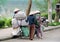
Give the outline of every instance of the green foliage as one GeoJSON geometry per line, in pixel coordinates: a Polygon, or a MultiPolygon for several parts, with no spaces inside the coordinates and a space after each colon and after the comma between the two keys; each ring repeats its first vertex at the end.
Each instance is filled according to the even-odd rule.
{"type": "Polygon", "coordinates": [[[55,26],[60,25],[60,22],[53,22],[48,24],[50,26],[55,26]]]}
{"type": "MultiPolygon", "coordinates": [[[[50,0],[35,0],[35,3],[37,7],[38,7],[40,11],[45,12],[48,10],[48,1],[50,0]]],[[[52,9],[55,10],[55,8],[58,1],[59,3],[60,0],[51,0],[52,5],[52,9]]]]}
{"type": "Polygon", "coordinates": [[[48,4],[46,0],[35,0],[36,7],[40,10],[40,11],[45,12],[48,10],[48,4]]]}
{"type": "MultiPolygon", "coordinates": [[[[41,15],[42,17],[46,17],[48,20],[48,14],[46,13],[42,13],[41,15]]],[[[52,19],[56,18],[55,17],[56,12],[52,12],[52,19]]]]}
{"type": "Polygon", "coordinates": [[[56,5],[59,1],[60,0],[52,0],[52,9],[55,9],[56,5]]]}
{"type": "Polygon", "coordinates": [[[11,27],[12,26],[11,21],[11,19],[9,18],[5,20],[5,26],[11,27]]]}
{"type": "Polygon", "coordinates": [[[10,27],[12,26],[11,22],[11,18],[6,18],[2,17],[1,19],[0,17],[0,28],[3,28],[7,26],[10,27]]]}
{"type": "Polygon", "coordinates": [[[0,28],[4,27],[5,21],[2,19],[0,19],[0,28]]]}
{"type": "Polygon", "coordinates": [[[46,17],[48,20],[48,14],[46,13],[42,13],[41,15],[42,17],[46,17]]]}
{"type": "Polygon", "coordinates": [[[52,12],[52,18],[54,21],[55,17],[56,12],[52,12]]]}

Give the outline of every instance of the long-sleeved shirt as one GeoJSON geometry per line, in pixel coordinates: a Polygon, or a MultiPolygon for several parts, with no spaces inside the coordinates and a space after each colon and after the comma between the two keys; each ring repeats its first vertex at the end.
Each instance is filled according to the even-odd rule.
{"type": "Polygon", "coordinates": [[[34,15],[30,15],[29,17],[28,15],[26,22],[29,22],[29,25],[35,24],[35,16],[34,15]]]}

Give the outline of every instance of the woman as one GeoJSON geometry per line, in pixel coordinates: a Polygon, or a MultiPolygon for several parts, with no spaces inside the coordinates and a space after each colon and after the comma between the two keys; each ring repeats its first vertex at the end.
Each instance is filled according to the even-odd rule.
{"type": "Polygon", "coordinates": [[[26,17],[26,14],[18,9],[17,7],[14,11],[14,15],[12,21],[13,32],[11,33],[15,36],[17,36],[18,35],[20,31],[20,27],[22,24],[22,19],[23,21],[26,17]]]}
{"type": "Polygon", "coordinates": [[[27,18],[26,22],[29,22],[30,32],[30,40],[33,40],[35,31],[35,24],[34,19],[35,21],[35,15],[34,17],[33,13],[30,13],[28,17],[27,18]]]}
{"type": "Polygon", "coordinates": [[[18,34],[20,30],[20,25],[21,21],[19,21],[16,17],[15,19],[15,14],[16,14],[20,11],[17,7],[14,11],[14,15],[12,21],[12,25],[13,29],[12,33],[13,37],[14,38],[18,37],[19,34],[18,34]]]}
{"type": "Polygon", "coordinates": [[[36,35],[38,38],[42,38],[42,31],[41,24],[42,24],[40,15],[40,11],[35,11],[36,21],[35,26],[36,24],[36,29],[35,33],[36,31],[36,35]]]}

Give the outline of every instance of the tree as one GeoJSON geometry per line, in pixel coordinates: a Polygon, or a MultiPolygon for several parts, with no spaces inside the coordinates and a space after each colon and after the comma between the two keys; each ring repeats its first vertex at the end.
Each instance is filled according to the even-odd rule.
{"type": "Polygon", "coordinates": [[[28,16],[30,12],[32,4],[32,0],[29,0],[27,9],[26,10],[26,15],[28,16]]]}
{"type": "MultiPolygon", "coordinates": [[[[60,11],[56,11],[60,8],[56,8],[55,20],[55,22],[59,22],[60,11]]],[[[60,4],[60,0],[57,0],[57,4],[60,4]]]]}
{"type": "Polygon", "coordinates": [[[35,1],[40,9],[45,9],[43,12],[46,11],[44,12],[48,11],[48,20],[50,24],[52,21],[52,5],[51,0],[42,0],[44,1],[44,5],[43,2],[41,5],[40,1],[36,1],[38,0],[35,1]],[[41,7],[42,8],[40,8],[40,7],[41,7]]]}
{"type": "Polygon", "coordinates": [[[52,5],[51,0],[47,0],[48,2],[48,20],[50,24],[52,21],[52,5]]]}
{"type": "Polygon", "coordinates": [[[39,0],[35,0],[34,3],[35,1],[36,6],[41,12],[45,12],[46,13],[48,9],[48,6],[46,5],[48,5],[46,0],[41,0],[43,1],[39,0]]]}

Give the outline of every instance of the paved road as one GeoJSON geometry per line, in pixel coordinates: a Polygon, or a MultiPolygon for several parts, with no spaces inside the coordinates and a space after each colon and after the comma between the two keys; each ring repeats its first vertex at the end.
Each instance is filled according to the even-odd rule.
{"type": "Polygon", "coordinates": [[[41,39],[33,38],[35,39],[31,41],[28,39],[22,39],[16,38],[18,39],[13,39],[2,41],[0,41],[1,42],[60,42],[60,29],[56,29],[54,30],[49,31],[45,32],[44,31],[44,35],[43,39],[41,39]]]}

